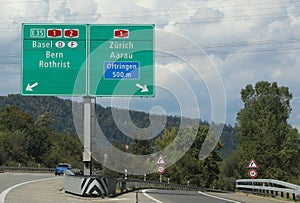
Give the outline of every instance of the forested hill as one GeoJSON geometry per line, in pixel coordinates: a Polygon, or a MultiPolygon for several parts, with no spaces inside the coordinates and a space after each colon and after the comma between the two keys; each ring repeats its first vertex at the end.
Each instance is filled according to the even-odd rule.
{"type": "MultiPolygon", "coordinates": [[[[75,130],[73,122],[72,109],[72,100],[62,99],[58,97],[53,97],[49,96],[45,97],[40,97],[36,96],[32,97],[28,96],[24,97],[16,94],[12,94],[7,96],[0,96],[0,108],[5,107],[9,105],[14,105],[20,107],[23,111],[28,113],[32,115],[36,120],[40,114],[41,115],[47,112],[50,113],[51,117],[53,118],[53,122],[51,127],[54,131],[67,133],[70,134],[75,134],[75,130]]],[[[97,104],[96,109],[97,118],[102,130],[111,142],[118,142],[125,143],[130,142],[130,138],[122,134],[116,127],[112,117],[111,108],[105,108],[97,104]]],[[[222,153],[224,157],[228,155],[231,151],[236,150],[237,143],[236,136],[233,128],[229,125],[225,125],[221,140],[224,145],[222,153]]],[[[149,124],[149,114],[144,112],[130,111],[130,115],[133,121],[137,126],[142,127],[147,127],[149,124]]],[[[167,128],[169,129],[180,125],[180,118],[175,116],[167,116],[167,128]]]]}

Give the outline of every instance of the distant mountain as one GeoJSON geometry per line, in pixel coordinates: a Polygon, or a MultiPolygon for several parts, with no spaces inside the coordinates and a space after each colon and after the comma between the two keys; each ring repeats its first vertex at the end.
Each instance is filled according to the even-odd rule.
{"type": "MultiPolygon", "coordinates": [[[[76,133],[73,121],[72,108],[72,100],[64,99],[57,97],[49,96],[45,97],[33,96],[24,96],[13,94],[6,96],[0,96],[0,108],[10,105],[15,105],[20,107],[23,111],[32,115],[36,120],[39,115],[49,112],[53,119],[52,129],[58,132],[64,132],[70,134],[76,134],[76,133]]],[[[121,143],[129,143],[133,140],[130,137],[126,136],[117,128],[112,116],[111,108],[109,107],[105,108],[97,104],[96,107],[96,116],[103,132],[112,143],[116,142],[121,143]]],[[[222,152],[223,157],[225,157],[232,151],[236,149],[237,143],[236,135],[233,127],[229,125],[225,125],[221,138],[221,142],[224,144],[224,148],[222,152]]],[[[139,127],[144,128],[150,125],[149,114],[144,112],[130,111],[130,116],[134,124],[139,127]]],[[[167,116],[166,128],[170,129],[179,126],[181,121],[180,117],[174,116],[167,116]]],[[[207,124],[209,123],[203,122],[200,124],[207,124]]],[[[125,110],[118,109],[119,112],[125,110]]]]}

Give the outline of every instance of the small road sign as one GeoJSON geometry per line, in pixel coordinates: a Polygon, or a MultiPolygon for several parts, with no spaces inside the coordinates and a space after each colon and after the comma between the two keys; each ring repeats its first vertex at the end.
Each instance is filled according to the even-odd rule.
{"type": "Polygon", "coordinates": [[[248,176],[253,179],[257,177],[258,176],[258,172],[254,169],[250,169],[248,172],[248,176]]]}
{"type": "Polygon", "coordinates": [[[125,144],[125,150],[129,150],[129,145],[127,144],[125,144]]]}
{"type": "Polygon", "coordinates": [[[259,168],[259,167],[253,158],[252,160],[251,158],[251,160],[248,165],[247,168],[259,168]]]}
{"type": "Polygon", "coordinates": [[[165,167],[161,165],[160,164],[157,168],[157,172],[161,175],[165,173],[165,167]]]}
{"type": "Polygon", "coordinates": [[[158,165],[162,165],[166,164],[162,156],[159,156],[157,163],[158,165]]]}

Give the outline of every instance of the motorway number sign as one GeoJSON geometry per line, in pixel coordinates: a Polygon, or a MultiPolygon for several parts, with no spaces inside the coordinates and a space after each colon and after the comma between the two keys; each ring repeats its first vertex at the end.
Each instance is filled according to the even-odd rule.
{"type": "Polygon", "coordinates": [[[21,93],[23,95],[51,95],[55,96],[60,95],[75,95],[79,96],[87,94],[86,74],[87,70],[86,66],[87,52],[87,25],[65,25],[49,24],[45,25],[39,24],[22,24],[22,67],[21,84],[22,88],[21,93]]]}

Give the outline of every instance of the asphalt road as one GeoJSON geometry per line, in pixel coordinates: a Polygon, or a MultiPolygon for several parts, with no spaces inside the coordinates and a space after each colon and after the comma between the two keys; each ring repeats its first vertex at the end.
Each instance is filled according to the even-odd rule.
{"type": "Polygon", "coordinates": [[[0,173],[0,194],[5,190],[10,187],[20,183],[23,183],[29,181],[54,177],[54,174],[48,174],[30,173],[0,173]]]}
{"type": "Polygon", "coordinates": [[[231,193],[205,193],[197,192],[179,191],[157,190],[150,189],[133,192],[122,195],[115,198],[107,198],[103,199],[99,198],[93,198],[81,197],[65,193],[63,190],[63,176],[57,177],[52,174],[25,174],[5,173],[0,175],[0,203],[61,203],[97,202],[106,203],[112,202],[129,203],[135,203],[138,195],[138,203],[202,203],[269,203],[280,203],[286,201],[280,200],[270,199],[262,197],[258,197],[251,195],[231,193]]]}
{"type": "Polygon", "coordinates": [[[197,192],[175,191],[153,190],[145,190],[141,193],[145,196],[148,197],[148,201],[138,201],[144,203],[151,201],[157,203],[197,203],[234,203],[288,203],[288,201],[273,198],[251,195],[240,193],[213,193],[209,192],[207,193],[197,192]]]}
{"type": "Polygon", "coordinates": [[[143,195],[150,196],[149,199],[150,199],[154,202],[159,203],[200,203],[239,203],[236,201],[228,200],[224,198],[221,198],[212,196],[208,196],[205,194],[197,192],[185,191],[178,191],[158,190],[147,190],[143,192],[143,195]]]}
{"type": "Polygon", "coordinates": [[[44,179],[53,178],[54,176],[54,174],[48,174],[30,173],[0,173],[0,203],[3,203],[4,200],[6,195],[9,191],[11,189],[14,187],[27,182],[32,181],[42,180],[44,179]]]}

